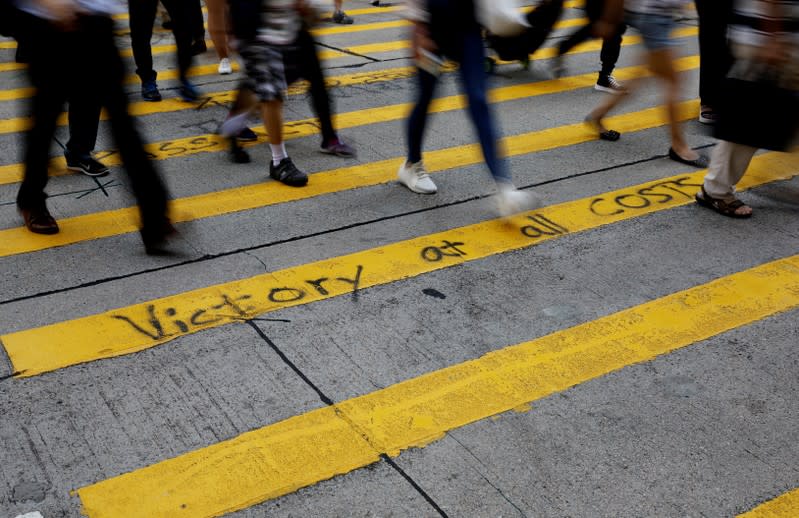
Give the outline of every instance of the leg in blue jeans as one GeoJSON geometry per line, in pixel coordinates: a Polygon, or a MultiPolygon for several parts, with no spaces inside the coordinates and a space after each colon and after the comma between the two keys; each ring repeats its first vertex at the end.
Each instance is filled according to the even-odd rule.
{"type": "Polygon", "coordinates": [[[492,117],[488,105],[486,95],[486,72],[484,66],[484,48],[479,32],[475,31],[464,35],[463,42],[463,52],[460,62],[460,74],[467,97],[470,116],[477,132],[486,164],[496,182],[513,182],[503,160],[499,158],[497,151],[497,136],[492,117]]]}
{"type": "Polygon", "coordinates": [[[411,163],[419,162],[422,158],[422,141],[428,115],[428,109],[434,94],[435,88],[437,81],[437,77],[421,69],[417,69],[418,94],[417,101],[408,120],[407,127],[408,156],[407,161],[411,163]]]}

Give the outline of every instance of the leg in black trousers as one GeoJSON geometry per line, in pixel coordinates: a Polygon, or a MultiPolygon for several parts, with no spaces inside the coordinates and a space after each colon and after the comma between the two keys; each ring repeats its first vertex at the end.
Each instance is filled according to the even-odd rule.
{"type": "Polygon", "coordinates": [[[709,116],[704,121],[700,115],[700,120],[711,123],[713,108],[718,102],[724,79],[732,63],[732,57],[727,44],[727,28],[732,11],[732,0],[695,0],[699,22],[700,76],[700,98],[703,112],[708,112],[709,116]]]}
{"type": "Polygon", "coordinates": [[[313,108],[320,122],[323,141],[323,146],[333,140],[337,138],[332,122],[331,113],[331,104],[320,63],[316,51],[315,43],[311,34],[307,29],[302,29],[299,34],[297,42],[300,73],[310,84],[310,91],[313,108]]]}
{"type": "Polygon", "coordinates": [[[86,159],[90,157],[96,142],[102,105],[101,100],[93,96],[79,95],[69,99],[68,114],[70,138],[66,145],[65,156],[80,159],[86,159]]]}
{"type": "Polygon", "coordinates": [[[134,60],[136,64],[136,72],[143,83],[156,80],[156,73],[153,68],[151,45],[151,40],[156,13],[158,0],[133,0],[128,2],[131,42],[134,60]]]}
{"type": "Polygon", "coordinates": [[[124,67],[114,42],[113,23],[108,17],[89,17],[84,19],[76,56],[82,56],[79,62],[89,70],[92,63],[104,63],[104,75],[90,86],[84,85],[76,90],[73,95],[97,96],[107,110],[109,115],[113,136],[131,183],[132,189],[140,210],[143,237],[146,242],[159,240],[164,237],[165,227],[169,226],[167,215],[167,192],[156,170],[144,150],[144,144],[135,126],[135,122],[128,112],[128,99],[123,89],[124,67]]]}
{"type": "Polygon", "coordinates": [[[29,64],[28,71],[35,93],[31,101],[30,112],[33,123],[26,135],[24,156],[25,172],[17,197],[18,207],[22,210],[46,211],[44,190],[48,181],[48,170],[52,137],[55,132],[57,119],[62,110],[68,94],[62,79],[68,75],[59,50],[63,50],[66,40],[63,34],[57,31],[48,23],[38,18],[25,14],[19,19],[24,28],[18,34],[26,49],[29,64]]]}
{"type": "MultiPolygon", "coordinates": [[[[128,3],[130,19],[131,40],[134,59],[137,67],[136,72],[143,83],[155,80],[157,75],[153,67],[151,40],[156,13],[158,0],[132,0],[128,3]]],[[[185,80],[192,62],[192,27],[191,12],[184,0],[161,0],[172,21],[172,31],[174,35],[177,47],[178,65],[182,80],[185,80]]]]}
{"type": "MultiPolygon", "coordinates": [[[[565,54],[578,45],[589,39],[593,38],[593,26],[601,18],[605,4],[604,0],[588,0],[586,3],[586,14],[589,22],[561,42],[559,46],[559,55],[565,54]]],[[[623,34],[625,33],[626,27],[623,23],[612,36],[604,39],[600,55],[601,65],[600,78],[610,76],[619,58],[623,34]]]]}

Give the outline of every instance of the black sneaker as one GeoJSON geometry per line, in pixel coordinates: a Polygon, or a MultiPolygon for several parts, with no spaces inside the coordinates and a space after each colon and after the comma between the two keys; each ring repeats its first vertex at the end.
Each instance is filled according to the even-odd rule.
{"type": "Polygon", "coordinates": [[[270,164],[270,177],[287,185],[297,187],[301,187],[306,185],[308,181],[308,176],[297,168],[289,157],[283,158],[276,167],[272,161],[270,164]]]}
{"type": "Polygon", "coordinates": [[[87,176],[94,177],[99,177],[106,176],[109,172],[108,167],[101,163],[101,162],[90,156],[82,157],[74,157],[65,155],[68,170],[79,172],[87,176]]]}
{"type": "Polygon", "coordinates": [[[594,90],[617,95],[625,93],[628,90],[611,75],[606,75],[600,74],[594,88],[594,90]]]}
{"type": "Polygon", "coordinates": [[[149,80],[142,83],[141,95],[145,101],[154,102],[158,102],[162,100],[162,97],[159,91],[155,80],[149,80]]]}
{"type": "Polygon", "coordinates": [[[154,224],[141,228],[140,233],[145,249],[146,255],[172,255],[168,247],[170,240],[177,235],[177,231],[170,221],[166,218],[158,224],[154,224]]]}

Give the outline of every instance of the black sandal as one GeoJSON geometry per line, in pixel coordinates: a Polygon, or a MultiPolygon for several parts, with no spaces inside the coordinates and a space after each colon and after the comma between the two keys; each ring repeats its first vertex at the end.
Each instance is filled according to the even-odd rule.
{"type": "Polygon", "coordinates": [[[725,216],[738,219],[746,219],[751,217],[753,213],[745,214],[740,214],[736,212],[740,207],[749,207],[740,200],[736,199],[728,203],[721,199],[715,198],[708,195],[703,186],[700,193],[699,191],[694,197],[699,205],[710,209],[725,216]]]}
{"type": "Polygon", "coordinates": [[[668,156],[672,160],[684,164],[703,169],[707,168],[709,165],[709,161],[707,157],[701,154],[695,159],[686,159],[680,156],[673,148],[669,148],[668,156]]]}
{"type": "Polygon", "coordinates": [[[614,130],[610,130],[606,129],[601,125],[599,120],[591,117],[591,114],[584,119],[585,123],[590,126],[593,130],[597,132],[600,140],[604,140],[614,142],[619,140],[621,135],[620,133],[614,130]]]}

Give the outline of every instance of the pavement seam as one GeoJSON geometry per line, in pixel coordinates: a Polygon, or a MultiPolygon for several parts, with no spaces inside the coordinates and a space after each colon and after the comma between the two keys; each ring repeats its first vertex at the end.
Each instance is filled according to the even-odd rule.
{"type": "Polygon", "coordinates": [[[372,443],[367,433],[362,430],[338,408],[334,400],[330,397],[307,376],[266,334],[251,318],[245,321],[280,359],[291,370],[310,388],[314,391],[323,403],[334,410],[337,417],[341,419],[354,431],[362,437],[364,441],[372,447],[377,455],[408,482],[442,518],[447,518],[447,515],[428,493],[409,475],[403,470],[387,455],[381,452],[379,448],[372,443]]]}

